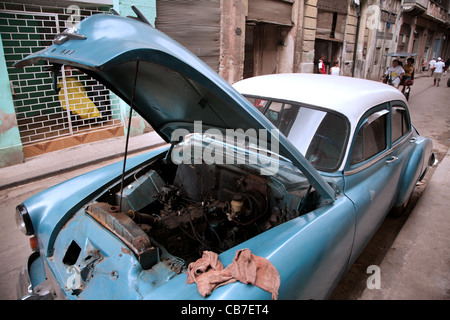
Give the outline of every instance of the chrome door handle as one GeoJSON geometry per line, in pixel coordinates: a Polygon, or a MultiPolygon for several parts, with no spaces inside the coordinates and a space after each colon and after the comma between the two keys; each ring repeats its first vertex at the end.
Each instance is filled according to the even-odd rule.
{"type": "Polygon", "coordinates": [[[418,140],[417,137],[414,137],[410,138],[409,142],[410,140],[410,143],[414,143],[415,142],[418,140]]]}
{"type": "Polygon", "coordinates": [[[392,156],[387,160],[386,161],[387,164],[392,163],[398,160],[398,157],[394,156],[392,156]]]}

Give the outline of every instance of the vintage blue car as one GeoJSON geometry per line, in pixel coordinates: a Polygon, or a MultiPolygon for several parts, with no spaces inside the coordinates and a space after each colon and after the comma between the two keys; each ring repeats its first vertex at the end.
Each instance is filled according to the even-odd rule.
{"type": "MultiPolygon", "coordinates": [[[[60,69],[61,65],[72,66],[101,82],[133,108],[168,142],[166,146],[75,178],[35,195],[17,207],[16,218],[22,231],[38,242],[20,276],[18,298],[31,299],[205,299],[199,292],[196,283],[188,284],[186,271],[190,263],[197,261],[205,251],[217,253],[223,266],[230,265],[239,249],[249,249],[255,256],[267,259],[279,274],[278,299],[322,299],[327,298],[376,231],[390,210],[403,211],[417,182],[423,178],[434,157],[431,140],[420,136],[412,125],[407,103],[401,92],[385,84],[353,78],[306,74],[278,74],[245,79],[231,86],[195,56],[180,45],[145,22],[115,15],[101,14],[90,17],[56,37],[53,45],[18,62],[16,67],[22,67],[44,60],[60,69]]],[[[270,299],[271,294],[257,286],[237,281],[215,289],[206,299],[270,299]]]]}

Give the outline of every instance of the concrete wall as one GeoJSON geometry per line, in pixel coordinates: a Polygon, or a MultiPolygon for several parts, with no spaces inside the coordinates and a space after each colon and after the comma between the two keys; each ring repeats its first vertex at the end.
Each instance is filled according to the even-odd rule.
{"type": "Polygon", "coordinates": [[[246,21],[246,17],[248,13],[248,0],[242,1],[221,1],[221,21],[220,44],[219,74],[227,81],[230,83],[234,83],[242,79],[244,66],[245,39],[246,21]]]}
{"type": "Polygon", "coordinates": [[[23,149],[18,128],[10,85],[4,53],[1,35],[0,36],[0,112],[0,167],[21,163],[24,161],[23,149]]]}
{"type": "Polygon", "coordinates": [[[314,49],[316,32],[317,18],[318,11],[317,10],[317,0],[299,0],[298,7],[298,12],[299,18],[298,25],[296,50],[298,54],[294,63],[295,65],[294,72],[305,73],[314,73],[314,57],[315,53],[314,49]]]}

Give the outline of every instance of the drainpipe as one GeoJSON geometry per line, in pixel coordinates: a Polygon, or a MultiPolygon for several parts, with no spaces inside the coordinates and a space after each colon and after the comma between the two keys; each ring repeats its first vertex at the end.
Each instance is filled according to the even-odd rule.
{"type": "Polygon", "coordinates": [[[358,7],[356,8],[357,16],[357,22],[355,40],[355,44],[353,57],[352,76],[353,77],[354,77],[356,61],[357,57],[357,53],[358,43],[360,24],[360,12],[358,7]]]}

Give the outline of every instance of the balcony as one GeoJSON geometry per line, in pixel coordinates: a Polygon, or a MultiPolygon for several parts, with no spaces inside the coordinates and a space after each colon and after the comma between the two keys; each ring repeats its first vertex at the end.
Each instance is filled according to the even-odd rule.
{"type": "Polygon", "coordinates": [[[404,0],[402,6],[403,12],[407,13],[412,16],[422,16],[427,19],[446,24],[450,24],[450,20],[449,16],[448,5],[445,1],[441,0],[404,0]]]}
{"type": "Polygon", "coordinates": [[[403,11],[408,13],[410,15],[414,16],[418,16],[423,14],[427,11],[429,2],[429,0],[404,0],[402,6],[403,11]]]}
{"type": "Polygon", "coordinates": [[[450,21],[449,18],[448,9],[447,11],[443,4],[445,2],[441,1],[429,1],[428,7],[426,12],[426,16],[430,19],[432,19],[442,23],[447,23],[447,25],[450,21]]]}

